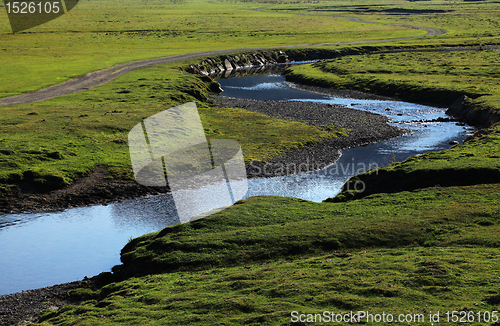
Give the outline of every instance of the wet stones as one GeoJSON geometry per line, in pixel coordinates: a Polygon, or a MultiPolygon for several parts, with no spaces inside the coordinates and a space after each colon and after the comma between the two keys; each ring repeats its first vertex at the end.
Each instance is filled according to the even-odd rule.
{"type": "Polygon", "coordinates": [[[307,49],[303,50],[269,51],[263,51],[251,53],[242,53],[234,55],[228,55],[210,58],[205,59],[198,64],[189,65],[188,72],[199,75],[223,75],[227,72],[235,70],[252,68],[300,61],[310,61],[324,59],[330,59],[338,56],[340,52],[336,50],[318,50],[307,49]]]}

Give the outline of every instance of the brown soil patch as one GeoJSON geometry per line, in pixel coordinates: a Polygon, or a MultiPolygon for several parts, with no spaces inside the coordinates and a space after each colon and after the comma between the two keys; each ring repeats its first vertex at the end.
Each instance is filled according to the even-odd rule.
{"type": "Polygon", "coordinates": [[[168,192],[168,188],[164,187],[145,187],[133,181],[116,180],[108,178],[106,168],[97,165],[88,175],[78,180],[74,183],[65,188],[44,193],[21,185],[15,189],[12,195],[6,196],[0,198],[0,213],[12,213],[25,212],[48,211],[59,210],[67,208],[83,206],[88,206],[96,204],[106,204],[140,197],[168,192]]]}

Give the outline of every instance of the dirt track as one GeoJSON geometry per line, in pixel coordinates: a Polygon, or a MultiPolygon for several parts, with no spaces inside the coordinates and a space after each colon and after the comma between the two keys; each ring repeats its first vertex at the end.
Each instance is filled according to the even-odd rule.
{"type": "MultiPolygon", "coordinates": [[[[185,60],[200,58],[247,51],[253,51],[271,49],[307,47],[315,47],[331,45],[343,45],[381,42],[398,41],[416,38],[441,35],[446,32],[441,29],[437,29],[401,24],[390,24],[374,22],[366,22],[357,17],[331,16],[337,18],[345,18],[353,22],[362,23],[391,25],[419,29],[426,31],[427,35],[400,38],[373,40],[364,40],[345,42],[307,44],[273,47],[245,48],[211,51],[169,56],[154,59],[142,60],[116,65],[110,68],[89,73],[83,76],[77,77],[60,84],[55,85],[36,91],[0,99],[0,107],[4,106],[45,101],[45,100],[57,97],[81,92],[110,82],[119,76],[136,69],[159,64],[177,62],[185,60]]],[[[262,11],[267,7],[263,7],[258,9],[249,9],[247,10],[262,11]]],[[[313,15],[316,16],[329,16],[327,15],[313,15]]]]}
{"type": "MultiPolygon", "coordinates": [[[[343,45],[368,43],[383,42],[398,41],[424,37],[435,36],[441,35],[446,33],[446,31],[442,29],[422,27],[413,25],[405,24],[397,24],[362,21],[359,17],[349,16],[333,15],[315,14],[295,13],[283,12],[279,13],[286,14],[308,16],[333,17],[331,18],[344,18],[356,23],[371,24],[388,25],[404,27],[423,30],[427,32],[425,35],[397,38],[377,40],[365,40],[344,42],[315,44],[312,46],[331,45],[343,45]]],[[[256,9],[246,9],[251,11],[268,12],[270,11],[264,10],[271,6],[266,6],[256,9]]]]}

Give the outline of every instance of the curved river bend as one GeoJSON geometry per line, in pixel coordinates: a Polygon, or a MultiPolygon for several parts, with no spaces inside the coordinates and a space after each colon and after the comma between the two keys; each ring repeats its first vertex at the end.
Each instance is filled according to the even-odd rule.
{"type": "MultiPolygon", "coordinates": [[[[61,212],[18,214],[0,216],[0,247],[2,251],[0,258],[0,295],[77,280],[107,271],[120,262],[119,252],[128,240],[146,233],[153,232],[178,222],[171,196],[167,194],[126,201],[105,206],[101,205],[69,209],[61,212]]],[[[344,151],[337,162],[324,170],[278,178],[249,180],[249,190],[247,196],[268,195],[291,196],[319,202],[338,193],[342,185],[349,177],[371,167],[388,165],[394,158],[399,162],[412,155],[449,148],[451,140],[463,141],[472,130],[468,127],[459,126],[452,122],[419,123],[407,121],[430,120],[445,116],[443,109],[395,101],[372,101],[335,98],[292,88],[284,80],[282,75],[268,75],[219,80],[226,96],[265,100],[301,100],[344,105],[387,115],[398,125],[412,129],[413,133],[392,140],[344,151]]],[[[214,207],[206,207],[207,212],[214,207]]]]}

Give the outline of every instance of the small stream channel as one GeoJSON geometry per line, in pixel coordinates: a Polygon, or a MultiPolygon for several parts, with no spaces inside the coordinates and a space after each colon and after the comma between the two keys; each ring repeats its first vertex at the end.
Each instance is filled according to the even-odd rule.
{"type": "MultiPolygon", "coordinates": [[[[0,216],[0,295],[72,281],[99,274],[120,263],[119,252],[129,239],[178,223],[178,218],[170,194],[125,201],[105,206],[101,205],[68,209],[60,212],[16,214],[0,216]]],[[[258,195],[269,195],[290,196],[318,202],[336,195],[345,181],[351,176],[372,167],[388,165],[392,160],[401,161],[412,155],[449,148],[449,141],[463,141],[472,130],[469,126],[461,126],[454,122],[421,123],[408,121],[430,120],[445,116],[445,109],[403,102],[389,101],[358,100],[332,97],[293,88],[286,83],[283,76],[276,74],[219,80],[226,96],[262,100],[290,100],[311,101],[332,104],[340,104],[389,116],[396,125],[411,129],[413,133],[394,139],[371,145],[345,150],[339,160],[329,167],[319,171],[275,178],[249,180],[247,197],[258,195]]],[[[205,207],[207,212],[215,207],[205,207]]]]}

